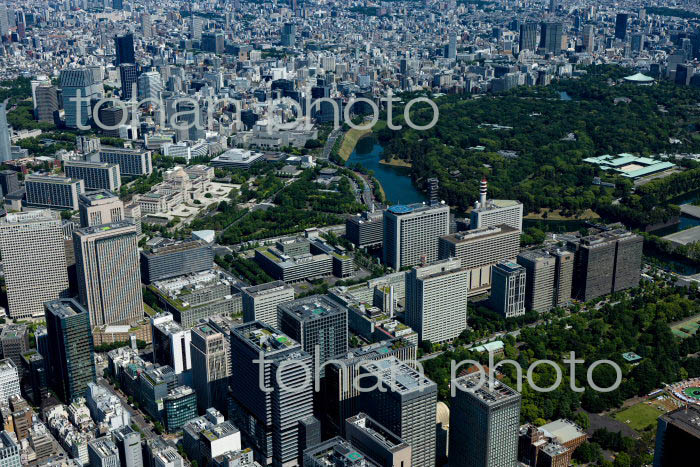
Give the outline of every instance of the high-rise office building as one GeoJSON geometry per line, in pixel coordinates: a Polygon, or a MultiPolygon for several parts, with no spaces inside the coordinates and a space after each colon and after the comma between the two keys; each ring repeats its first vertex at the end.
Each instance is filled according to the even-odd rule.
{"type": "Polygon", "coordinates": [[[586,52],[592,53],[595,49],[595,28],[593,24],[589,24],[584,26],[583,33],[583,45],[586,52]]]}
{"type": "Polygon", "coordinates": [[[0,188],[4,196],[20,189],[18,177],[18,172],[11,170],[2,170],[0,173],[0,188]]]}
{"type": "Polygon", "coordinates": [[[496,264],[492,269],[492,282],[490,304],[494,310],[505,318],[517,317],[525,314],[525,308],[526,272],[525,268],[516,263],[508,261],[496,264]]]}
{"type": "Polygon", "coordinates": [[[257,461],[264,465],[296,465],[306,447],[300,440],[301,424],[313,417],[313,384],[304,384],[304,366],[311,369],[311,356],[303,350],[300,344],[265,323],[256,321],[233,327],[231,331],[231,353],[233,374],[231,380],[231,420],[240,430],[246,445],[254,450],[257,461]],[[264,392],[253,381],[266,381],[271,392],[264,392]],[[262,357],[266,360],[263,365],[252,361],[262,357]]]}
{"type": "Polygon", "coordinates": [[[352,349],[344,355],[335,356],[326,369],[322,396],[325,401],[323,424],[326,435],[345,435],[345,420],[350,417],[356,415],[361,409],[360,393],[358,385],[354,384],[361,371],[361,366],[368,361],[380,360],[391,356],[410,363],[416,359],[416,345],[403,338],[396,338],[352,349]]]}
{"type": "Polygon", "coordinates": [[[148,105],[155,106],[160,100],[163,89],[162,79],[160,73],[156,71],[150,71],[141,74],[138,78],[138,95],[140,101],[146,100],[150,100],[148,105]]]}
{"type": "Polygon", "coordinates": [[[543,22],[540,27],[541,31],[539,48],[544,49],[545,53],[555,54],[559,54],[562,48],[563,28],[562,23],[554,22],[543,22]]]}
{"type": "Polygon", "coordinates": [[[449,35],[449,40],[447,45],[445,47],[445,58],[452,60],[456,59],[457,51],[457,36],[454,32],[449,35]]]}
{"type": "Polygon", "coordinates": [[[6,405],[11,396],[20,395],[20,380],[18,368],[11,359],[7,358],[0,361],[0,403],[6,405]]]}
{"type": "Polygon", "coordinates": [[[130,33],[115,37],[115,67],[125,63],[133,64],[136,63],[134,51],[134,47],[133,34],[130,33]]]}
{"type": "Polygon", "coordinates": [[[420,204],[411,205],[395,205],[384,211],[384,238],[383,243],[384,263],[388,266],[398,270],[404,267],[416,265],[426,261],[430,262],[438,259],[438,238],[449,233],[449,207],[443,204],[432,206],[420,204]]]}
{"type": "Polygon", "coordinates": [[[186,423],[196,417],[197,413],[197,402],[199,395],[190,387],[183,384],[168,392],[167,396],[163,398],[165,425],[167,432],[176,432],[182,428],[186,423]]]}
{"type": "Polygon", "coordinates": [[[645,35],[641,33],[636,33],[631,35],[631,50],[636,53],[641,53],[644,49],[645,35]]]}
{"type": "Polygon", "coordinates": [[[3,3],[4,4],[0,4],[0,36],[5,37],[9,36],[9,26],[10,28],[8,17],[8,12],[7,5],[3,3]]]}
{"type": "Polygon", "coordinates": [[[201,414],[212,406],[221,412],[227,412],[228,406],[227,394],[230,363],[226,358],[230,358],[229,353],[226,348],[230,344],[224,335],[208,324],[201,324],[192,328],[191,335],[191,342],[192,374],[193,386],[197,394],[197,405],[201,414]]]}
{"type": "Polygon", "coordinates": [[[294,300],[294,288],[282,281],[275,281],[255,286],[247,287],[242,289],[242,298],[243,318],[244,322],[261,321],[279,330],[278,311],[278,305],[287,302],[294,300]]]}
{"type": "Polygon", "coordinates": [[[575,253],[574,262],[572,297],[583,301],[587,301],[611,293],[638,286],[641,273],[642,237],[622,229],[617,229],[567,242],[567,248],[575,253]]]}
{"type": "Polygon", "coordinates": [[[473,373],[451,382],[458,386],[450,405],[449,465],[453,467],[500,467],[517,465],[521,395],[495,378],[492,386],[486,381],[481,384],[479,373],[473,373]]]}
{"type": "Polygon", "coordinates": [[[287,47],[294,47],[296,40],[296,25],[289,23],[285,23],[282,28],[281,35],[281,42],[282,46],[287,47]]]}
{"type": "Polygon", "coordinates": [[[35,92],[35,101],[34,103],[35,117],[39,122],[48,123],[55,123],[57,120],[57,116],[59,108],[57,90],[55,86],[48,84],[43,84],[36,87],[35,92]]]}
{"type": "Polygon", "coordinates": [[[51,175],[28,175],[25,179],[25,185],[27,204],[32,206],[74,210],[78,210],[78,199],[79,195],[85,192],[85,185],[83,180],[74,178],[51,175]]]}
{"type": "Polygon", "coordinates": [[[690,404],[660,416],[657,422],[656,442],[654,456],[653,467],[669,467],[687,464],[689,459],[697,455],[697,447],[700,442],[700,407],[690,404]]]}
{"type": "Polygon", "coordinates": [[[94,70],[86,68],[80,69],[67,69],[62,71],[60,77],[60,82],[62,93],[62,100],[65,113],[65,123],[68,128],[77,128],[79,125],[86,126],[88,122],[92,120],[92,106],[91,101],[96,100],[101,98],[103,94],[103,87],[94,70]]]}
{"type": "Polygon", "coordinates": [[[191,15],[190,30],[190,38],[194,40],[201,40],[202,36],[204,19],[194,14],[191,15]]]}
{"type": "Polygon", "coordinates": [[[105,136],[117,138],[128,136],[128,110],[125,114],[124,108],[110,105],[101,105],[98,110],[98,116],[99,121],[98,128],[105,136]]]}
{"type": "Polygon", "coordinates": [[[300,343],[303,349],[311,355],[313,364],[318,364],[322,377],[325,373],[324,363],[336,355],[347,353],[348,345],[348,309],[326,296],[315,295],[284,303],[278,304],[278,314],[280,329],[283,333],[300,343]],[[319,361],[316,363],[316,345],[319,349],[319,361]]]}
{"type": "Polygon", "coordinates": [[[345,431],[347,440],[363,452],[369,458],[382,467],[407,466],[411,465],[411,446],[401,438],[384,427],[366,414],[361,412],[355,416],[348,418],[345,422],[345,431]]]}
{"type": "Polygon", "coordinates": [[[382,245],[383,239],[383,211],[365,211],[364,213],[351,217],[346,220],[346,236],[348,240],[358,247],[376,247],[382,245]]]}
{"type": "Polygon", "coordinates": [[[520,25],[519,47],[520,51],[527,50],[536,51],[537,47],[537,33],[538,27],[537,23],[532,22],[528,22],[520,25]]]}
{"type": "Polygon", "coordinates": [[[202,51],[220,54],[224,52],[224,34],[219,32],[212,32],[208,33],[203,33],[201,40],[201,45],[200,47],[202,51]]]}
{"type": "Polygon", "coordinates": [[[467,269],[461,267],[461,260],[457,258],[450,258],[419,266],[413,267],[406,275],[406,309],[405,316],[406,324],[418,333],[420,340],[435,343],[450,341],[457,337],[467,327],[467,304],[469,273],[467,269]]]}
{"type": "Polygon", "coordinates": [[[108,190],[114,192],[118,192],[121,186],[121,178],[118,165],[109,163],[80,161],[66,161],[63,166],[66,176],[75,179],[79,179],[83,180],[85,189],[94,190],[108,190]]]}
{"type": "Polygon", "coordinates": [[[144,38],[148,38],[152,37],[152,32],[153,28],[152,23],[152,19],[150,14],[142,11],[140,18],[141,30],[144,38]]]}
{"type": "Polygon", "coordinates": [[[88,311],[72,298],[45,302],[45,314],[50,352],[49,357],[49,373],[51,377],[51,385],[54,391],[62,401],[69,402],[78,397],[83,397],[87,391],[88,383],[95,381],[96,377],[94,358],[94,347],[88,311]]]}
{"type": "Polygon", "coordinates": [[[111,191],[103,190],[92,191],[82,195],[79,198],[79,208],[81,227],[89,227],[120,222],[125,219],[124,208],[123,202],[111,191]]]}
{"type": "Polygon", "coordinates": [[[11,153],[10,130],[7,120],[7,111],[5,103],[0,103],[0,163],[12,159],[11,153]]]}
{"type": "Polygon", "coordinates": [[[99,152],[99,158],[100,162],[105,162],[118,164],[120,169],[121,176],[135,176],[150,175],[153,171],[151,155],[151,151],[136,149],[127,149],[102,146],[99,152]]]}
{"type": "Polygon", "coordinates": [[[553,249],[555,250],[533,250],[525,251],[518,255],[517,262],[526,269],[526,285],[525,304],[527,310],[545,312],[556,306],[562,306],[570,301],[573,270],[574,256],[572,252],[553,249]]]}
{"type": "Polygon", "coordinates": [[[616,17],[615,30],[615,38],[621,41],[625,41],[627,34],[627,27],[628,23],[629,15],[624,13],[618,13],[616,17]]]}
{"type": "Polygon", "coordinates": [[[138,96],[138,65],[131,63],[123,63],[119,66],[121,89],[121,101],[127,101],[138,96]]]}
{"type": "Polygon", "coordinates": [[[2,349],[2,354],[3,358],[12,360],[18,369],[22,369],[22,355],[30,350],[29,333],[27,326],[23,324],[6,324],[0,333],[0,342],[2,349]]]}
{"type": "Polygon", "coordinates": [[[693,66],[689,64],[677,64],[675,74],[675,83],[682,86],[686,86],[689,85],[694,72],[693,66]]]}
{"type": "Polygon", "coordinates": [[[362,378],[362,385],[365,390],[362,394],[362,410],[383,426],[400,437],[411,446],[411,464],[417,466],[435,466],[436,444],[436,419],[437,385],[410,366],[394,357],[390,357],[364,364],[361,370],[367,375],[362,378]],[[367,392],[367,388],[377,388],[367,392]]]}
{"type": "Polygon", "coordinates": [[[148,251],[144,250],[140,253],[141,261],[141,272],[143,282],[147,284],[157,281],[188,274],[209,270],[213,268],[214,255],[212,246],[202,241],[192,240],[172,244],[158,248],[154,248],[148,251]]]}
{"type": "Polygon", "coordinates": [[[140,274],[136,227],[127,221],[81,228],[73,232],[73,239],[79,290],[80,301],[89,311],[92,326],[112,324],[128,324],[140,320],[144,313],[140,274]]]}
{"type": "Polygon", "coordinates": [[[141,436],[139,432],[134,430],[131,426],[126,425],[111,432],[112,438],[118,450],[121,467],[143,467],[143,462],[141,444],[141,436]]]}
{"type": "Polygon", "coordinates": [[[160,364],[170,366],[179,377],[180,382],[186,384],[191,384],[190,380],[192,366],[191,351],[191,330],[182,328],[178,323],[174,321],[172,314],[167,312],[158,314],[151,319],[152,331],[153,361],[160,364]]]}
{"type": "Polygon", "coordinates": [[[481,294],[487,291],[491,286],[491,269],[496,263],[506,260],[515,260],[520,250],[520,233],[517,229],[501,223],[501,225],[480,228],[443,236],[439,240],[439,259],[456,258],[461,259],[461,266],[469,271],[469,296],[481,294]]]}
{"type": "Polygon", "coordinates": [[[43,356],[36,351],[33,350],[25,353],[21,356],[22,360],[22,366],[25,377],[23,388],[28,398],[34,406],[41,406],[42,402],[48,398],[48,386],[47,363],[43,356]]]}
{"type": "Polygon", "coordinates": [[[505,224],[522,232],[523,204],[515,200],[487,199],[487,182],[484,178],[480,183],[480,198],[476,203],[470,215],[470,229],[477,229],[487,227],[491,227],[505,224]]]}
{"type": "Polygon", "coordinates": [[[88,453],[91,467],[120,467],[120,460],[118,448],[108,436],[99,438],[88,441],[88,453]]]}
{"type": "Polygon", "coordinates": [[[2,255],[10,318],[23,319],[43,316],[45,301],[54,300],[68,293],[68,279],[64,240],[59,216],[48,209],[23,213],[10,213],[0,220],[0,251],[2,255]]]}

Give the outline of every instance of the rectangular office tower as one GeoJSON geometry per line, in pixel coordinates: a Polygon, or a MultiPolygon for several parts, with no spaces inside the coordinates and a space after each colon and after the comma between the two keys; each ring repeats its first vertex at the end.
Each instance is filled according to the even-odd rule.
{"type": "Polygon", "coordinates": [[[517,317],[525,314],[525,306],[526,272],[525,268],[516,263],[508,261],[500,263],[494,266],[492,271],[493,279],[490,301],[491,307],[505,318],[517,317]]]}
{"type": "Polygon", "coordinates": [[[124,206],[122,201],[112,192],[105,190],[93,191],[80,195],[79,200],[79,210],[81,227],[89,227],[119,222],[125,219],[124,206]]]}
{"type": "Polygon", "coordinates": [[[106,437],[97,438],[88,442],[89,465],[92,467],[117,467],[121,466],[118,448],[109,437],[105,436],[106,437]]]}
{"type": "Polygon", "coordinates": [[[347,352],[348,346],[348,309],[332,300],[327,296],[314,295],[278,305],[280,330],[287,335],[301,344],[302,348],[311,355],[313,364],[318,364],[323,377],[325,373],[323,364],[334,356],[347,352]],[[319,350],[319,362],[315,361],[317,345],[319,350]]]}
{"type": "Polygon", "coordinates": [[[518,443],[520,416],[521,395],[517,392],[496,379],[490,388],[488,380],[481,384],[479,372],[459,378],[452,383],[457,385],[455,396],[451,399],[450,410],[449,464],[452,467],[509,467],[517,465],[518,443]]]}
{"type": "Polygon", "coordinates": [[[555,307],[564,305],[570,301],[573,270],[573,253],[556,249],[523,251],[517,258],[517,263],[526,269],[526,282],[525,303],[526,309],[539,312],[546,312],[555,307]]]}
{"type": "Polygon", "coordinates": [[[503,224],[497,226],[485,227],[444,236],[439,239],[439,259],[456,258],[461,259],[461,266],[469,271],[469,296],[479,295],[486,292],[491,286],[491,269],[496,263],[506,260],[515,260],[520,250],[520,231],[513,227],[503,224]]]}
{"type": "Polygon", "coordinates": [[[363,365],[362,371],[366,374],[362,377],[361,384],[363,388],[377,388],[371,391],[362,393],[362,410],[383,426],[400,437],[411,446],[411,464],[415,466],[434,466],[436,458],[436,420],[437,385],[410,366],[394,357],[391,357],[363,365]]]}
{"type": "Polygon", "coordinates": [[[96,377],[94,358],[94,348],[88,311],[72,298],[46,302],[45,307],[45,314],[49,346],[51,350],[49,357],[49,372],[53,389],[62,401],[69,403],[75,398],[84,396],[88,387],[88,383],[94,382],[96,377]]]}
{"type": "Polygon", "coordinates": [[[140,275],[136,227],[131,223],[124,221],[98,226],[81,228],[73,232],[73,237],[80,301],[89,311],[92,326],[115,324],[128,324],[142,319],[144,311],[140,275]]]}
{"type": "Polygon", "coordinates": [[[242,289],[242,298],[243,318],[244,322],[261,321],[279,330],[278,311],[278,305],[287,302],[294,300],[294,288],[282,281],[275,281],[242,289]]]}
{"type": "Polygon", "coordinates": [[[348,240],[358,247],[374,247],[381,246],[383,241],[383,211],[367,211],[353,217],[349,217],[346,221],[346,236],[348,240]]]}
{"type": "Polygon", "coordinates": [[[149,284],[156,281],[193,273],[210,270],[213,268],[214,255],[212,246],[200,240],[191,240],[172,244],[159,248],[154,248],[149,251],[144,250],[140,253],[141,263],[141,276],[144,283],[149,284]]]}
{"type": "Polygon", "coordinates": [[[180,383],[191,384],[187,379],[192,366],[191,351],[191,329],[184,330],[177,322],[175,322],[171,313],[164,312],[158,314],[151,318],[153,357],[153,361],[162,365],[167,365],[171,367],[176,375],[180,375],[180,383]]]}
{"type": "Polygon", "coordinates": [[[125,425],[111,432],[113,441],[117,447],[122,467],[143,467],[143,462],[141,444],[141,434],[128,425],[125,425]]]}
{"type": "Polygon", "coordinates": [[[657,425],[656,442],[653,467],[673,467],[688,464],[690,459],[697,455],[697,447],[700,443],[700,408],[694,404],[679,408],[671,412],[661,415],[658,420],[657,425]]]}
{"type": "Polygon", "coordinates": [[[497,226],[503,224],[507,225],[516,229],[522,232],[523,205],[519,201],[513,200],[488,199],[488,184],[485,178],[480,181],[480,198],[475,203],[470,215],[470,229],[476,229],[497,226]]]}
{"type": "Polygon", "coordinates": [[[213,407],[225,414],[228,409],[227,398],[229,371],[229,354],[226,348],[229,344],[225,336],[208,324],[200,324],[191,329],[190,353],[192,360],[192,373],[193,387],[197,394],[197,403],[200,414],[213,407]]]}
{"type": "Polygon", "coordinates": [[[76,128],[80,126],[87,126],[88,122],[92,120],[92,111],[91,100],[101,98],[104,90],[98,75],[94,69],[86,68],[79,69],[70,69],[62,70],[60,76],[60,82],[61,86],[63,107],[65,111],[65,123],[68,128],[76,128]]]}
{"type": "Polygon", "coordinates": [[[430,206],[418,203],[410,205],[395,205],[385,210],[383,219],[384,234],[383,245],[384,263],[397,271],[406,266],[411,266],[419,264],[423,261],[434,261],[438,259],[438,238],[445,235],[449,234],[449,207],[443,204],[430,206]]]}
{"type": "Polygon", "coordinates": [[[454,340],[467,327],[467,304],[469,273],[467,269],[461,267],[461,260],[457,258],[451,258],[424,265],[413,267],[406,275],[406,314],[406,324],[417,332],[421,341],[426,340],[436,343],[454,340]]]}
{"type": "Polygon", "coordinates": [[[78,199],[81,194],[85,192],[84,180],[52,175],[28,175],[25,180],[25,187],[27,199],[27,205],[60,209],[78,210],[78,199]]]}
{"type": "Polygon", "coordinates": [[[71,178],[84,180],[85,189],[96,190],[108,190],[114,192],[118,192],[121,186],[121,178],[118,164],[99,162],[75,161],[66,161],[63,166],[66,176],[71,178]]]}
{"type": "Polygon", "coordinates": [[[0,219],[0,252],[2,256],[9,309],[9,316],[14,319],[22,319],[44,316],[44,302],[65,296],[69,289],[65,249],[60,217],[49,209],[22,213],[10,213],[0,219]]]}
{"type": "Polygon", "coordinates": [[[562,23],[552,22],[543,22],[541,25],[540,47],[546,53],[558,55],[562,49],[563,27],[562,23]]]}
{"type": "Polygon", "coordinates": [[[567,242],[567,248],[575,253],[572,293],[572,297],[583,301],[587,301],[614,292],[637,286],[640,281],[642,249],[643,240],[641,236],[622,229],[617,229],[567,242]]]}
{"type": "Polygon", "coordinates": [[[306,447],[300,440],[301,423],[313,417],[313,381],[306,380],[304,367],[311,369],[311,356],[303,350],[300,344],[265,323],[256,321],[233,327],[231,331],[231,347],[232,369],[231,386],[232,422],[241,429],[242,437],[255,452],[257,461],[262,464],[279,466],[296,465],[306,447]],[[265,381],[267,392],[259,387],[258,381],[265,381]],[[262,357],[266,360],[263,365],[256,361],[262,357]]]}
{"type": "Polygon", "coordinates": [[[99,152],[99,161],[119,165],[120,173],[121,176],[135,176],[150,175],[153,170],[152,165],[151,152],[146,150],[117,148],[112,147],[102,146],[99,152]]]}
{"type": "Polygon", "coordinates": [[[618,13],[616,17],[615,32],[615,38],[621,41],[625,41],[627,34],[627,27],[629,15],[624,13],[618,13]]]}
{"type": "Polygon", "coordinates": [[[537,33],[538,27],[537,23],[528,22],[520,25],[519,46],[520,51],[527,50],[535,51],[537,47],[537,33]]]}

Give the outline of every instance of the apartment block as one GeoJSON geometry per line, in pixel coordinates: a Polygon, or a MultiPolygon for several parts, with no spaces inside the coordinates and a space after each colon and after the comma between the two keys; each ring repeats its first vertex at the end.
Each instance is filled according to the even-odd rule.
{"type": "Polygon", "coordinates": [[[85,189],[94,190],[107,190],[113,192],[119,192],[121,185],[121,181],[120,170],[118,164],[101,162],[77,161],[66,161],[63,165],[65,175],[70,178],[83,180],[85,189]]]}
{"type": "Polygon", "coordinates": [[[433,205],[413,204],[411,205],[395,205],[384,211],[383,220],[383,233],[384,263],[388,266],[398,270],[406,266],[411,266],[426,262],[438,260],[438,238],[449,234],[449,207],[443,204],[433,205]]]}

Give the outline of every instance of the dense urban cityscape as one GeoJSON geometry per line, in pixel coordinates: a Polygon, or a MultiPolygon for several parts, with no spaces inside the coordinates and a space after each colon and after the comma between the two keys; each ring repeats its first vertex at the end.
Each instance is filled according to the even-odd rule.
{"type": "Polygon", "coordinates": [[[690,466],[700,443],[700,8],[698,0],[399,0],[303,1],[2,0],[0,12],[0,466],[105,467],[467,467],[690,466]]]}

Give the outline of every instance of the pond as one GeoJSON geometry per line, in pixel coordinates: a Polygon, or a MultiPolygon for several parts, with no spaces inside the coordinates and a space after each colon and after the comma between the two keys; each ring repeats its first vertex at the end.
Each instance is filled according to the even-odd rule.
{"type": "Polygon", "coordinates": [[[379,163],[384,152],[383,148],[373,136],[367,136],[360,139],[357,144],[355,149],[351,154],[346,165],[351,166],[359,163],[365,168],[374,172],[374,175],[381,185],[390,204],[408,204],[426,201],[426,196],[422,193],[413,185],[409,168],[391,166],[379,163]]]}

